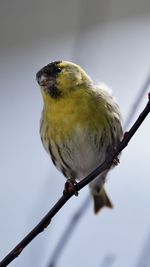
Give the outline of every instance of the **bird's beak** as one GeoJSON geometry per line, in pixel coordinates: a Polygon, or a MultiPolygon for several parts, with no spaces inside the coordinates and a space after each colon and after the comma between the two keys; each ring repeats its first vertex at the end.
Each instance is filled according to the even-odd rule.
{"type": "Polygon", "coordinates": [[[40,86],[45,90],[47,91],[51,90],[51,88],[55,85],[56,81],[53,77],[47,77],[43,75],[41,77],[37,78],[37,81],[40,86]]]}

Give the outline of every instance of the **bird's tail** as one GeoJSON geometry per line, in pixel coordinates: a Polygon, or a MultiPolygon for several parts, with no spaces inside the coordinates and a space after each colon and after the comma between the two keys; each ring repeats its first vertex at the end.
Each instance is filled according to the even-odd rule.
{"type": "Polygon", "coordinates": [[[93,194],[94,204],[94,209],[95,213],[97,213],[101,210],[100,209],[104,207],[113,208],[113,205],[111,201],[107,195],[104,188],[102,188],[99,195],[93,194]]]}

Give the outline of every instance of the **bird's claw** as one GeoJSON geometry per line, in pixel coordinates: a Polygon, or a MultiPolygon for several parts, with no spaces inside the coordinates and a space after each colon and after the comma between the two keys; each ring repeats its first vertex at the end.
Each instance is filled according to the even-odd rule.
{"type": "Polygon", "coordinates": [[[68,179],[66,183],[65,182],[65,186],[64,189],[63,194],[68,194],[74,192],[75,196],[78,196],[78,183],[73,179],[68,179]]]}
{"type": "Polygon", "coordinates": [[[113,163],[116,167],[120,162],[118,157],[116,157],[115,159],[114,157],[113,163]]]}

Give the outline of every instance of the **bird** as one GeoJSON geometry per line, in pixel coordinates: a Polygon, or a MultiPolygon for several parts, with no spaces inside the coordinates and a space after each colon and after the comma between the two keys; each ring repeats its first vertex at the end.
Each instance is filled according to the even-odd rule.
{"type": "MultiPolygon", "coordinates": [[[[72,62],[62,60],[49,63],[38,71],[36,75],[36,80],[39,85],[43,100],[43,108],[40,123],[40,132],[41,140],[45,149],[50,156],[53,163],[60,172],[66,177],[67,181],[80,181],[106,160],[106,157],[111,153],[112,149],[116,149],[123,136],[121,121],[121,115],[119,107],[109,88],[104,84],[96,84],[84,70],[78,65],[72,62]]],[[[97,213],[104,207],[112,208],[113,204],[106,192],[104,187],[109,170],[105,170],[96,177],[93,181],[89,183],[89,188],[94,202],[94,212],[97,213]]]]}

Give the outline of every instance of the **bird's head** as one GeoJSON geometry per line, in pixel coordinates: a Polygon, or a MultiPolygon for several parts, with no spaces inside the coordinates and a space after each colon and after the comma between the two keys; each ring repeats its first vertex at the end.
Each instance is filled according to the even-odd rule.
{"type": "Polygon", "coordinates": [[[48,97],[48,96],[55,99],[59,99],[61,97],[67,97],[72,92],[78,90],[85,85],[85,87],[92,83],[91,79],[90,78],[81,67],[71,62],[65,61],[56,61],[47,65],[37,72],[36,77],[37,81],[41,88],[42,94],[43,96],[48,97]]]}

